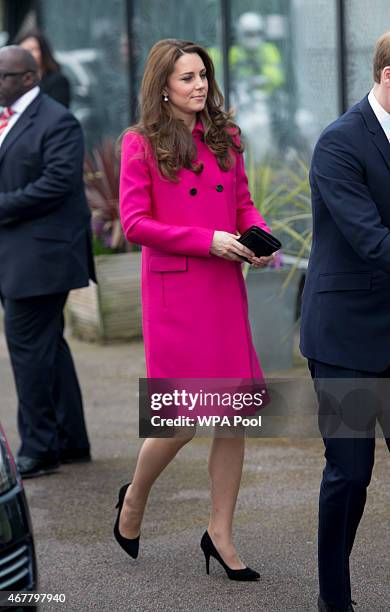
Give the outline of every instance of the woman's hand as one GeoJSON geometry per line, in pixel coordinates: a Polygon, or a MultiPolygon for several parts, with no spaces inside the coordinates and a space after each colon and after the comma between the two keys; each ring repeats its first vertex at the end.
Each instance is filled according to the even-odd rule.
{"type": "Polygon", "coordinates": [[[274,253],[270,255],[272,256],[263,256],[258,258],[256,257],[249,258],[250,260],[251,265],[255,268],[263,268],[267,266],[275,260],[275,253],[274,253]]]}
{"type": "Polygon", "coordinates": [[[239,235],[235,235],[224,231],[215,231],[214,234],[212,244],[210,249],[210,253],[219,257],[232,261],[237,261],[242,262],[243,258],[247,258],[252,262],[252,258],[256,259],[253,252],[238,241],[239,235]]]}
{"type": "Polygon", "coordinates": [[[210,252],[212,254],[229,260],[242,262],[246,257],[254,268],[264,268],[274,261],[275,257],[275,253],[269,256],[256,257],[253,252],[238,241],[240,234],[236,235],[222,231],[215,231],[214,234],[210,252]]]}

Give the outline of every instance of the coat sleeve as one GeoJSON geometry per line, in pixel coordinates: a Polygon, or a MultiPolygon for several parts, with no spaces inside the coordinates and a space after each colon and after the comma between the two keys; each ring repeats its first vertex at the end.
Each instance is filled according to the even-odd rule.
{"type": "Polygon", "coordinates": [[[239,153],[236,156],[236,193],[237,209],[236,222],[237,228],[240,234],[244,233],[247,229],[253,225],[258,226],[270,233],[270,230],[261,214],[259,212],[254,205],[248,188],[248,180],[246,175],[243,154],[239,153]]]}
{"type": "Polygon", "coordinates": [[[317,190],[335,222],[341,233],[358,255],[365,261],[373,263],[386,272],[390,272],[390,229],[384,225],[366,183],[364,169],[356,154],[356,148],[350,141],[348,136],[339,130],[333,130],[325,133],[320,139],[314,152],[311,173],[311,185],[313,190],[317,190]]]}
{"type": "Polygon", "coordinates": [[[143,137],[137,134],[129,132],[124,138],[122,148],[122,157],[120,183],[120,213],[122,226],[127,240],[135,243],[171,253],[194,256],[209,257],[214,230],[202,227],[172,225],[153,219],[152,200],[152,183],[147,151],[143,137]]]}
{"type": "Polygon", "coordinates": [[[82,133],[79,123],[72,115],[67,113],[52,126],[48,129],[43,142],[42,151],[42,172],[38,179],[29,183],[23,187],[9,192],[0,192],[0,225],[21,222],[45,216],[63,203],[64,196],[75,189],[75,185],[82,185],[83,154],[84,150],[82,133]]]}
{"type": "Polygon", "coordinates": [[[53,80],[46,92],[50,96],[55,100],[62,104],[69,109],[71,98],[71,93],[69,80],[62,74],[59,72],[53,75],[53,80]]]}

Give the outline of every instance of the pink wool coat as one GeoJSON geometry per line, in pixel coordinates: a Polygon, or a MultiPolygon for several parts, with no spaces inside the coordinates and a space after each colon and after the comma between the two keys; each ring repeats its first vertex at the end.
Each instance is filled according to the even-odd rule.
{"type": "Polygon", "coordinates": [[[215,229],[240,234],[253,225],[257,225],[269,231],[264,220],[254,206],[249,193],[242,154],[235,154],[235,166],[226,173],[220,169],[214,156],[203,141],[203,126],[199,122],[193,131],[199,159],[204,162],[204,170],[198,175],[184,168],[179,173],[179,182],[175,183],[162,177],[145,138],[133,132],[128,132],[123,139],[120,188],[120,210],[123,229],[129,241],[142,245],[142,284],[143,328],[148,378],[262,378],[262,372],[253,346],[248,318],[248,309],[245,283],[242,274],[242,264],[226,260],[209,253],[215,229]]]}

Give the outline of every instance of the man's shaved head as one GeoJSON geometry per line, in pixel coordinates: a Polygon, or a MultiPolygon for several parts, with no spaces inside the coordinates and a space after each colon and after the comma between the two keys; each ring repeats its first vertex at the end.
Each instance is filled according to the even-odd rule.
{"type": "Polygon", "coordinates": [[[37,72],[38,68],[37,64],[32,54],[25,49],[19,46],[15,45],[11,45],[0,48],[0,59],[10,67],[9,69],[22,71],[23,70],[37,72]]]}
{"type": "Polygon", "coordinates": [[[20,97],[35,86],[39,82],[38,71],[38,66],[34,58],[30,52],[23,48],[15,45],[11,45],[0,48],[0,105],[5,106],[10,106],[20,97]]]}

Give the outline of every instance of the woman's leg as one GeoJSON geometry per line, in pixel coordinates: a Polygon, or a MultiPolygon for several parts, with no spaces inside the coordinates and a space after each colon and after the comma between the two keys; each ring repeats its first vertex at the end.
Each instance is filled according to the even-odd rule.
{"type": "Polygon", "coordinates": [[[239,437],[222,438],[216,436],[213,441],[209,458],[209,470],[211,481],[211,500],[212,504],[208,532],[214,544],[224,561],[231,569],[240,569],[245,567],[238,555],[232,541],[232,522],[241,479],[244,455],[245,439],[243,435],[239,437]]]}
{"type": "Polygon", "coordinates": [[[193,438],[193,433],[186,435],[184,433],[178,437],[168,438],[149,438],[145,440],[140,449],[134,474],[132,484],[128,487],[120,517],[119,529],[122,536],[129,538],[136,538],[139,534],[145,508],[149,493],[153,484],[159,475],[175,456],[180,449],[193,438]]]}

